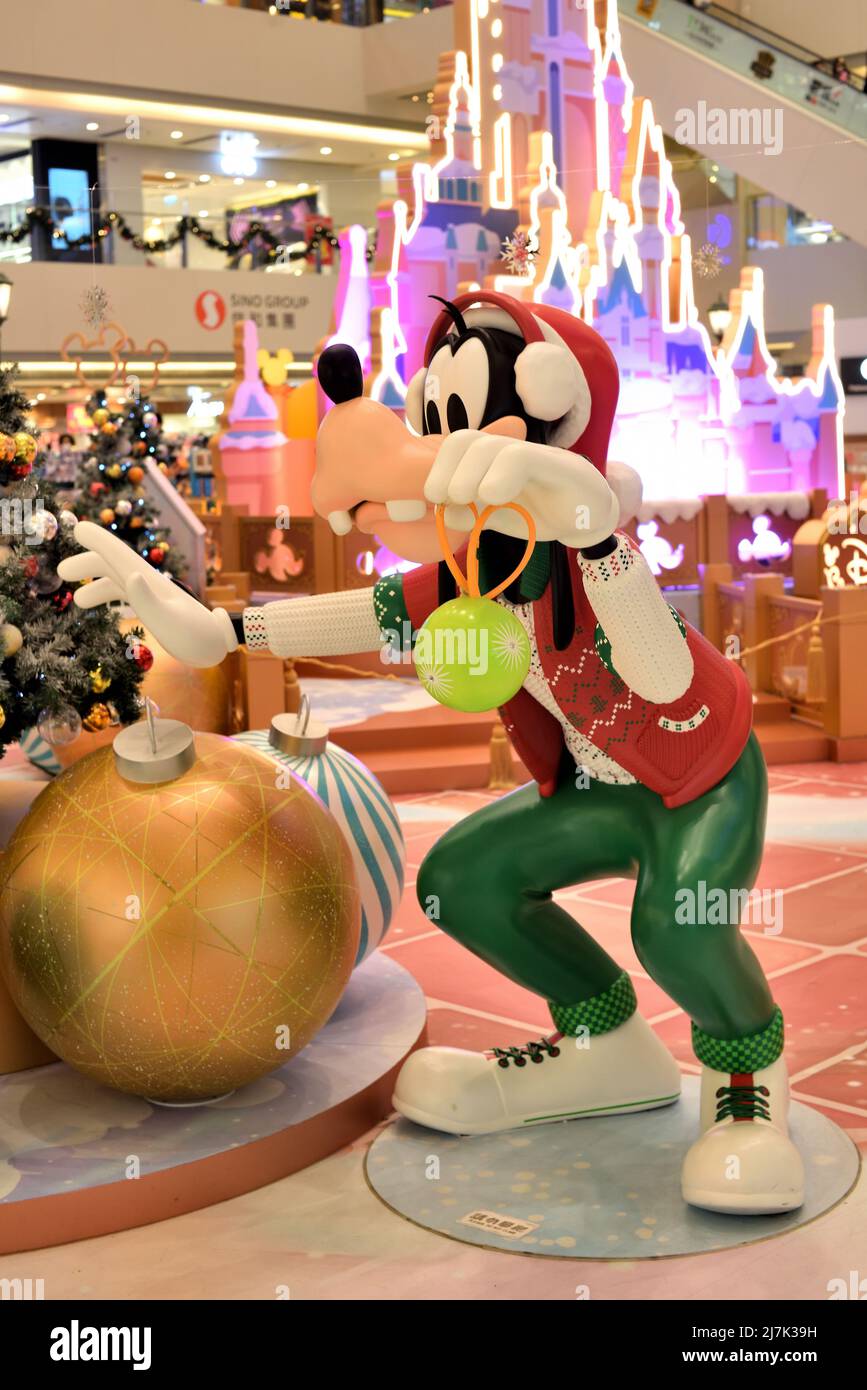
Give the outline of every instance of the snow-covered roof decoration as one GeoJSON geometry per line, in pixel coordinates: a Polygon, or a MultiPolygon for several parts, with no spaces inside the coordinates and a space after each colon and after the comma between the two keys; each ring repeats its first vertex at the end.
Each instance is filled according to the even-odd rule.
{"type": "Polygon", "coordinates": [[[678,499],[651,499],[643,501],[637,513],[637,520],[642,523],[658,517],[668,525],[680,520],[691,521],[699,514],[703,505],[703,498],[680,498],[678,499]]]}
{"type": "Polygon", "coordinates": [[[744,495],[729,495],[727,500],[731,509],[740,514],[748,514],[753,518],[763,513],[770,512],[773,516],[787,515],[793,519],[803,520],[810,516],[811,500],[809,493],[799,492],[780,492],[778,493],[755,493],[744,495]]]}

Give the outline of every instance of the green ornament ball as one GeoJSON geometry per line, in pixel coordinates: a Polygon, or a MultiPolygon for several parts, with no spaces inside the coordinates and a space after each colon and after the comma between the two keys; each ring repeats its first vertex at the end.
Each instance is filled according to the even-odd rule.
{"type": "Polygon", "coordinates": [[[513,698],[523,684],[530,666],[530,645],[525,629],[510,610],[490,599],[463,595],[435,609],[418,632],[413,655],[417,674],[430,695],[442,705],[464,712],[481,712],[498,708],[513,698]]]}

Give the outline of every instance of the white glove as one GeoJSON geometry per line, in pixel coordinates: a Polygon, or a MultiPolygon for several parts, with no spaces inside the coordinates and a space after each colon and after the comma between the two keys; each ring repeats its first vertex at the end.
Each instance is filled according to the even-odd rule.
{"type": "Polygon", "coordinates": [[[75,591],[74,600],[79,607],[89,609],[106,602],[125,600],[159,643],[175,658],[194,667],[207,668],[218,664],[238,645],[228,613],[222,609],[211,611],[173,582],[168,575],[158,573],[134,550],[109,531],[89,521],[80,521],[74,528],[74,537],[86,552],[64,559],[58,567],[59,577],[70,583],[90,578],[91,582],[75,591]]]}
{"type": "MultiPolygon", "coordinates": [[[[445,437],[424,486],[425,497],[433,504],[446,504],[445,523],[455,530],[472,530],[473,520],[468,504],[503,506],[508,502],[517,502],[533,514],[539,541],[557,540],[573,548],[588,548],[607,538],[617,528],[619,501],[600,472],[584,457],[553,446],[526,442],[488,432],[466,429],[445,437]]],[[[487,526],[508,535],[524,538],[527,525],[516,512],[503,509],[492,515],[487,526]]]]}

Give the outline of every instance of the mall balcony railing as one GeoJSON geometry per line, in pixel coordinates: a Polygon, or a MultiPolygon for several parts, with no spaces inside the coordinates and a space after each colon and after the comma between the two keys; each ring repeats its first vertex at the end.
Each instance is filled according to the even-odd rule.
{"type": "Polygon", "coordinates": [[[355,27],[363,27],[396,19],[410,18],[452,1],[450,0],[196,0],[196,3],[212,4],[263,12],[273,16],[281,14],[289,18],[338,23],[355,27]]]}
{"type": "Polygon", "coordinates": [[[628,24],[639,24],[674,43],[691,50],[802,109],[812,108],[815,115],[846,130],[860,140],[867,141],[867,100],[864,78],[847,66],[845,61],[817,55],[788,39],[712,3],[707,5],[698,0],[639,0],[627,10],[621,7],[621,19],[628,24]]]}

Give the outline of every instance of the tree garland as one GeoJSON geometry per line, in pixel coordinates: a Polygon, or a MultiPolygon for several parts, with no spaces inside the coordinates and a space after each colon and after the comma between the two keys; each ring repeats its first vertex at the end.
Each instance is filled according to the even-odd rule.
{"type": "MultiPolygon", "coordinates": [[[[64,240],[69,250],[87,249],[113,232],[118,234],[138,251],[157,254],[168,251],[180,243],[187,234],[195,236],[210,248],[228,255],[244,252],[254,240],[259,239],[268,246],[266,260],[271,264],[305,259],[325,241],[334,251],[339,250],[339,239],[332,230],[320,224],[315,225],[310,239],[301,247],[290,250],[285,243],[280,242],[262,222],[254,221],[239,241],[220,238],[201,224],[198,218],[186,214],[179,218],[172,233],[165,237],[150,241],[133,232],[122,213],[111,211],[102,215],[96,225],[95,233],[70,239],[52,218],[47,207],[37,205],[27,209],[24,221],[14,228],[0,228],[0,243],[20,243],[37,226],[49,231],[53,240],[64,240]]],[[[370,245],[365,253],[369,263],[375,256],[375,245],[370,245]]]]}

